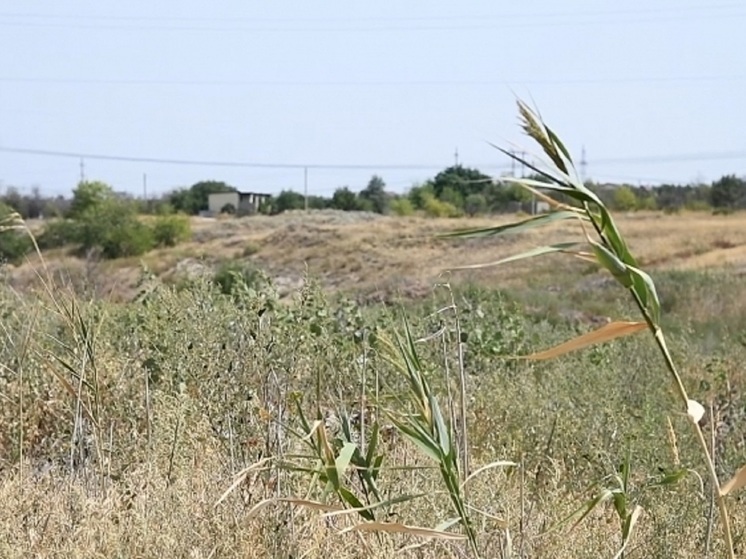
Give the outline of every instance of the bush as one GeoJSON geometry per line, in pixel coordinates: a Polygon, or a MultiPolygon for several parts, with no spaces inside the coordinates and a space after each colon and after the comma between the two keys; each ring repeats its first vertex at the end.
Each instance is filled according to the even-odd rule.
{"type": "Polygon", "coordinates": [[[153,235],[156,246],[161,246],[172,247],[181,242],[187,241],[191,236],[191,230],[189,218],[183,215],[167,215],[159,216],[155,221],[153,227],[153,235]]]}
{"type": "Polygon", "coordinates": [[[139,220],[133,205],[127,202],[111,200],[93,208],[83,214],[78,221],[79,231],[79,237],[76,241],[84,252],[93,248],[99,248],[104,258],[111,259],[132,256],[139,256],[149,251],[155,246],[155,242],[153,230],[139,220]]]}
{"type": "Polygon", "coordinates": [[[27,232],[22,229],[11,228],[16,222],[14,210],[5,204],[0,203],[0,261],[4,261],[16,263],[32,250],[33,244],[27,232]]]}
{"type": "Polygon", "coordinates": [[[482,214],[486,212],[487,208],[487,201],[484,195],[480,194],[471,194],[466,198],[465,205],[465,209],[466,213],[470,216],[474,216],[478,214],[482,214]]]}
{"type": "Polygon", "coordinates": [[[189,218],[183,215],[162,213],[154,218],[152,227],[139,220],[134,203],[112,199],[90,207],[75,219],[63,219],[49,222],[37,240],[41,249],[48,249],[77,244],[81,254],[95,248],[101,250],[102,257],[111,259],[123,257],[142,255],[156,246],[173,246],[190,238],[191,232],[189,218]]]}
{"type": "Polygon", "coordinates": [[[41,250],[57,248],[67,245],[78,243],[80,239],[80,226],[78,222],[68,219],[60,219],[48,222],[45,226],[43,232],[37,237],[37,242],[41,250]]]}
{"type": "Polygon", "coordinates": [[[100,247],[104,258],[111,259],[132,256],[139,256],[146,253],[155,246],[153,230],[135,218],[124,221],[119,227],[113,227],[107,230],[103,238],[89,246],[84,246],[83,249],[100,247]]]}
{"type": "Polygon", "coordinates": [[[431,217],[458,217],[462,215],[462,212],[452,204],[439,200],[433,196],[426,195],[424,201],[424,209],[427,215],[431,217]]]}
{"type": "Polygon", "coordinates": [[[390,201],[389,207],[392,213],[399,216],[411,216],[414,212],[414,207],[411,201],[407,198],[403,197],[399,197],[394,199],[390,201]]]}
{"type": "Polygon", "coordinates": [[[234,261],[224,263],[218,268],[213,277],[213,281],[224,295],[232,295],[237,294],[240,290],[254,289],[258,287],[263,283],[264,277],[260,270],[253,265],[247,262],[241,262],[234,261]]]}

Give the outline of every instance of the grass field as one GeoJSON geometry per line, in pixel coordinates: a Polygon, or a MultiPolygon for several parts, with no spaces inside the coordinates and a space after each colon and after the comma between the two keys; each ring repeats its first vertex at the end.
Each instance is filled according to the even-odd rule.
{"type": "MultiPolygon", "coordinates": [[[[474,220],[431,220],[322,212],[229,220],[195,220],[193,242],[146,256],[147,275],[139,262],[79,262],[51,253],[46,268],[36,260],[8,272],[0,300],[3,316],[0,376],[0,533],[0,557],[191,557],[467,557],[467,542],[407,533],[343,531],[367,519],[462,534],[458,527],[442,524],[457,516],[436,463],[392,425],[411,407],[407,378],[386,348],[409,322],[421,368],[461,444],[466,424],[471,472],[500,460],[516,464],[484,470],[462,487],[483,557],[613,557],[622,544],[620,520],[611,501],[598,506],[577,526],[562,521],[608,486],[629,455],[625,510],[643,507],[625,558],[723,557],[717,512],[704,465],[651,337],[645,332],[547,361],[530,362],[508,358],[548,348],[612,320],[637,320],[632,303],[607,272],[582,261],[556,256],[487,269],[445,273],[448,268],[492,261],[547,243],[578,238],[579,228],[561,224],[500,239],[436,240],[438,232],[505,222],[516,216],[474,220]],[[359,468],[345,468],[338,479],[317,464],[337,458],[351,440],[365,462],[376,424],[380,427],[376,455],[383,456],[373,489],[359,468]],[[272,281],[222,294],[204,272],[233,260],[256,264],[272,281]],[[383,503],[368,511],[328,514],[345,504],[339,485],[364,504],[383,503]],[[457,407],[463,372],[465,414],[457,407]]],[[[657,282],[669,345],[689,393],[706,407],[704,426],[721,479],[728,479],[746,460],[746,215],[647,214],[617,216],[632,251],[657,282]]],[[[736,552],[746,552],[746,511],[741,493],[728,496],[736,552]]]]}

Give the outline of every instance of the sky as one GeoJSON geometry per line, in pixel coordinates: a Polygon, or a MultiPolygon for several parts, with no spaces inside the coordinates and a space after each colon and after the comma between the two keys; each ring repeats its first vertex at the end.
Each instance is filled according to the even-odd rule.
{"type": "Polygon", "coordinates": [[[401,192],[457,162],[495,176],[516,171],[492,144],[529,153],[536,150],[520,129],[515,99],[527,100],[562,138],[587,179],[638,184],[693,183],[746,172],[745,47],[746,2],[710,0],[520,2],[419,0],[366,3],[300,0],[271,2],[174,0],[113,2],[77,0],[3,0],[0,10],[0,190],[13,185],[26,192],[36,185],[45,194],[69,194],[81,178],[104,181],[134,195],[157,195],[204,180],[222,180],[243,190],[272,193],[287,189],[327,196],[342,185],[360,191],[374,173],[384,178],[390,191],[401,192]]]}

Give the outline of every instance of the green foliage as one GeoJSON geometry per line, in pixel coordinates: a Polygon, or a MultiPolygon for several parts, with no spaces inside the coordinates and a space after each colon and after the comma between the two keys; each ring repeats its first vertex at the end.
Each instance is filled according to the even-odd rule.
{"type": "Polygon", "coordinates": [[[191,236],[191,227],[189,217],[184,215],[175,214],[171,215],[162,215],[155,218],[153,225],[153,236],[156,246],[160,246],[173,247],[180,243],[188,240],[191,236]]]}
{"type": "Polygon", "coordinates": [[[341,187],[336,189],[332,197],[330,206],[335,209],[346,211],[361,211],[363,208],[361,201],[356,194],[347,187],[341,187]]]}
{"type": "Polygon", "coordinates": [[[304,209],[305,205],[305,200],[304,195],[291,190],[283,190],[269,202],[270,206],[270,213],[274,215],[282,213],[286,211],[304,209]]]}
{"type": "Polygon", "coordinates": [[[424,206],[423,208],[427,216],[431,217],[448,218],[459,217],[463,214],[461,210],[450,203],[444,202],[433,196],[425,196],[424,201],[424,206]]]}
{"type": "Polygon", "coordinates": [[[112,200],[97,207],[90,209],[80,216],[78,223],[78,242],[83,252],[93,249],[100,250],[103,257],[109,259],[133,256],[140,256],[155,247],[155,240],[153,230],[145,224],[139,220],[136,210],[131,202],[112,200]]]}
{"type": "Polygon", "coordinates": [[[385,183],[381,177],[374,175],[370,180],[367,186],[359,194],[360,199],[367,201],[370,205],[370,209],[377,213],[383,214],[387,212],[389,204],[389,198],[385,190],[385,183]]]}
{"type": "Polygon", "coordinates": [[[0,263],[5,262],[17,263],[27,254],[33,250],[33,244],[27,232],[21,228],[16,228],[19,224],[15,210],[0,202],[0,263]]]}
{"type": "Polygon", "coordinates": [[[210,180],[197,182],[188,189],[180,189],[173,192],[169,195],[169,201],[176,211],[191,215],[195,215],[208,209],[209,194],[236,191],[236,188],[221,181],[210,180]]]}
{"type": "Polygon", "coordinates": [[[466,199],[464,206],[465,211],[467,215],[472,216],[485,213],[487,210],[487,201],[484,195],[480,194],[470,194],[466,199]]]}
{"type": "MultiPolygon", "coordinates": [[[[589,249],[598,265],[605,270],[628,292],[643,321],[635,322],[610,322],[590,333],[577,336],[548,350],[525,356],[530,360],[551,359],[586,347],[591,344],[607,342],[646,329],[651,334],[677,394],[681,413],[686,415],[708,470],[708,474],[718,508],[724,544],[728,557],[735,558],[730,518],[723,488],[700,423],[705,413],[704,407],[690,396],[671,354],[662,329],[661,314],[661,302],[654,280],[639,267],[607,207],[595,192],[578,180],[570,154],[555,133],[525,103],[518,101],[523,130],[538,144],[554,165],[543,172],[550,182],[541,188],[563,193],[576,203],[538,218],[531,218],[515,223],[445,234],[449,237],[493,237],[515,231],[536,228],[553,221],[577,221],[584,226],[586,255],[589,249]]],[[[604,500],[612,499],[623,526],[623,545],[616,557],[623,556],[633,526],[639,514],[636,508],[630,512],[628,508],[628,484],[626,478],[619,486],[616,493],[606,488],[590,502],[588,511],[604,500]]],[[[497,265],[556,252],[567,252],[578,255],[573,246],[561,244],[545,246],[503,259],[491,265],[497,265]]],[[[535,181],[525,180],[520,183],[527,189],[536,188],[535,181]]],[[[521,158],[499,147],[502,152],[521,162],[521,158]]],[[[627,460],[624,477],[629,475],[629,462],[627,460]]]]}
{"type": "Polygon", "coordinates": [[[72,244],[78,243],[80,236],[80,227],[77,221],[70,219],[58,218],[46,222],[43,231],[37,238],[37,242],[41,250],[57,248],[72,244]]]}
{"type": "Polygon", "coordinates": [[[442,199],[442,195],[446,189],[450,189],[454,191],[464,198],[470,194],[479,193],[484,189],[486,185],[492,182],[492,178],[476,169],[464,167],[460,165],[455,165],[444,170],[437,174],[433,180],[433,186],[434,192],[437,197],[442,199]]]}
{"type": "Polygon", "coordinates": [[[228,295],[235,295],[248,290],[253,290],[258,288],[265,283],[265,278],[259,269],[249,262],[232,261],[221,264],[213,276],[213,280],[223,294],[228,295]]]}
{"type": "Polygon", "coordinates": [[[427,200],[435,197],[435,191],[432,182],[429,181],[420,185],[415,185],[408,191],[408,197],[415,209],[424,211],[427,200]]]}
{"type": "Polygon", "coordinates": [[[413,215],[415,210],[413,205],[409,198],[405,197],[395,197],[390,201],[389,208],[391,212],[395,215],[400,216],[408,216],[413,215]]]}
{"type": "Polygon", "coordinates": [[[621,211],[632,211],[638,209],[639,206],[637,197],[631,187],[625,185],[617,188],[614,193],[613,200],[613,207],[621,211]]]}
{"type": "Polygon", "coordinates": [[[450,205],[460,210],[464,209],[465,202],[463,193],[450,186],[444,188],[438,197],[440,201],[450,205]]]}
{"type": "Polygon", "coordinates": [[[733,175],[727,175],[713,183],[710,194],[711,203],[714,208],[735,209],[742,209],[746,208],[746,181],[733,175]]]}
{"type": "Polygon", "coordinates": [[[72,219],[78,219],[88,213],[94,211],[105,203],[113,199],[114,195],[112,187],[105,183],[98,181],[81,181],[77,186],[73,192],[73,199],[69,210],[67,216],[72,219]]]}
{"type": "Polygon", "coordinates": [[[142,255],[157,246],[173,246],[188,239],[192,233],[188,216],[172,214],[173,208],[166,204],[157,207],[157,213],[150,225],[139,218],[137,201],[121,199],[109,194],[111,190],[99,183],[82,183],[77,190],[77,201],[71,214],[74,218],[52,220],[46,223],[44,229],[37,239],[42,250],[76,244],[78,253],[86,253],[91,250],[99,251],[102,257],[109,259],[142,255]]]}

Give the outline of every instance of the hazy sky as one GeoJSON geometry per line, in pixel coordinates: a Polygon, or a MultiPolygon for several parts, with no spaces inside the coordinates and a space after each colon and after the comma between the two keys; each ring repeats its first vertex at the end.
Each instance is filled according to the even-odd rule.
{"type": "Polygon", "coordinates": [[[76,0],[2,0],[0,18],[0,182],[26,189],[38,184],[45,193],[68,193],[80,178],[80,158],[12,153],[9,148],[130,158],[261,165],[227,166],[85,159],[85,177],[107,181],[120,190],[141,193],[144,173],[151,194],[205,179],[224,180],[246,190],[277,192],[284,188],[303,189],[303,166],[308,164],[308,192],[328,195],[341,184],[360,190],[373,173],[381,174],[393,191],[401,191],[454,162],[457,148],[459,161],[494,175],[510,170],[507,159],[487,144],[515,142],[533,148],[519,130],[514,96],[533,100],[579,161],[584,145],[590,179],[643,182],[714,180],[727,173],[743,174],[746,166],[746,31],[746,3],[697,0],[628,2],[530,0],[515,2],[438,0],[356,3],[333,0],[260,2],[175,0],[112,2],[76,0]]]}

